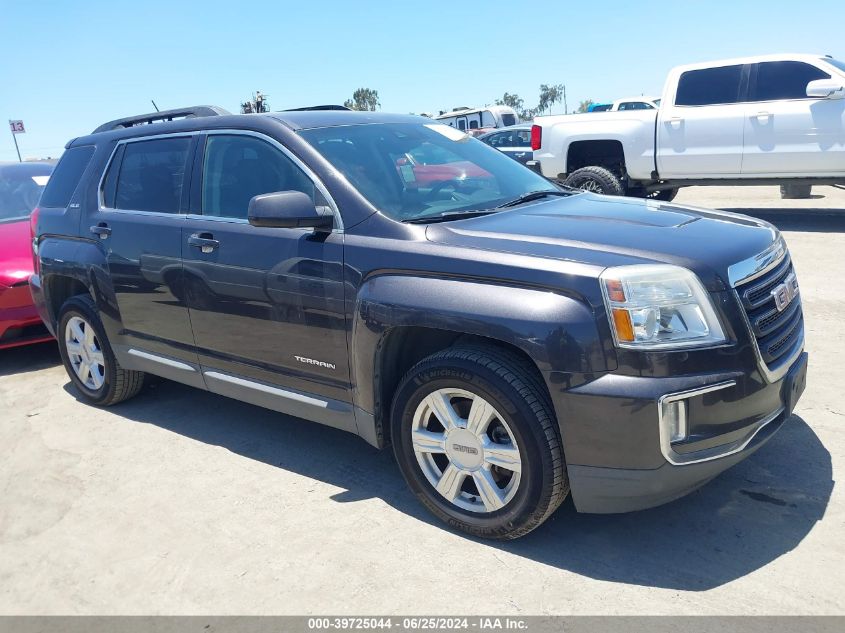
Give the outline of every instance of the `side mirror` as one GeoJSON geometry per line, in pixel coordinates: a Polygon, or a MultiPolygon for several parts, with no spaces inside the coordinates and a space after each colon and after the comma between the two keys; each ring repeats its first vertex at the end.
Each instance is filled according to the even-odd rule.
{"type": "Polygon", "coordinates": [[[318,211],[312,199],[304,193],[297,191],[283,191],[258,195],[251,199],[248,206],[248,224],[259,227],[292,228],[313,228],[317,230],[331,231],[334,217],[330,214],[324,215],[318,211]]]}
{"type": "Polygon", "coordinates": [[[845,98],[845,84],[841,81],[834,79],[822,79],[812,81],[807,84],[806,93],[808,97],[827,99],[840,99],[845,98]]]}

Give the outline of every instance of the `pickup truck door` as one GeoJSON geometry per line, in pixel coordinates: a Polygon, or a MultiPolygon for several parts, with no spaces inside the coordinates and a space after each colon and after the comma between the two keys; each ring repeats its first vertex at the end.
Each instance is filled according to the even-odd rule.
{"type": "Polygon", "coordinates": [[[680,74],[675,93],[661,103],[658,115],[657,132],[657,162],[660,178],[707,178],[733,176],[738,177],[741,172],[743,148],[743,135],[746,107],[741,101],[741,94],[747,82],[747,71],[743,64],[690,70],[680,74]]]}
{"type": "Polygon", "coordinates": [[[317,233],[310,229],[255,227],[247,222],[248,201],[257,194],[286,190],[302,191],[311,196],[322,196],[302,164],[273,139],[252,132],[210,132],[201,140],[192,175],[191,208],[182,235],[182,249],[189,313],[203,375],[210,390],[309,418],[342,427],[351,419],[351,407],[336,403],[350,403],[343,279],[343,232],[317,233]],[[285,409],[285,400],[304,410],[285,409]],[[336,416],[334,423],[322,416],[336,416]]]}
{"type": "Polygon", "coordinates": [[[749,102],[746,107],[743,174],[824,176],[845,174],[845,101],[806,97],[807,84],[811,81],[832,78],[829,73],[811,64],[798,61],[772,61],[753,65],[750,78],[749,102]]]}

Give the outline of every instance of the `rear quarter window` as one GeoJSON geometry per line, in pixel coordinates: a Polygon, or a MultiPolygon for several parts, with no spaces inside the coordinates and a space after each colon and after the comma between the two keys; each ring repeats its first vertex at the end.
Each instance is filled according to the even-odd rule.
{"type": "Polygon", "coordinates": [[[40,203],[41,207],[67,207],[94,153],[95,146],[80,146],[66,150],[56,167],[41,197],[40,203]]]}

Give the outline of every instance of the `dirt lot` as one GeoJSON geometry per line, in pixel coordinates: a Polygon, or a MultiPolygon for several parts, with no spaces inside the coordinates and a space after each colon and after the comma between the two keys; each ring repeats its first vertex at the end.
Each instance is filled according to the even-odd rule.
{"type": "Polygon", "coordinates": [[[252,613],[365,614],[408,613],[445,614],[501,613],[530,614],[662,613],[667,614],[845,614],[845,495],[834,483],[845,475],[844,336],[841,331],[845,301],[838,282],[845,271],[845,191],[819,186],[812,200],[780,201],[775,188],[763,188],[699,188],[682,191],[676,202],[733,209],[763,217],[784,229],[798,271],[805,309],[811,366],[808,388],[792,419],[766,447],[691,496],[658,509],[614,517],[578,515],[568,501],[542,528],[516,543],[494,544],[469,539],[434,524],[407,491],[389,452],[379,453],[353,436],[172,383],[160,381],[135,400],[104,411],[77,402],[52,344],[0,353],[0,614],[252,613]]]}

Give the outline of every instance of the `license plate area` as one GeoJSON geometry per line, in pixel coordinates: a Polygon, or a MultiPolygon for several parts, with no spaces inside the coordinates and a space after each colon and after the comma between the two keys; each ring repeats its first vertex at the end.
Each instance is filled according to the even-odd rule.
{"type": "Polygon", "coordinates": [[[782,387],[782,399],[784,403],[786,414],[790,415],[793,411],[798,401],[806,388],[806,381],[808,362],[808,356],[806,352],[801,354],[798,360],[785,376],[782,387]]]}

